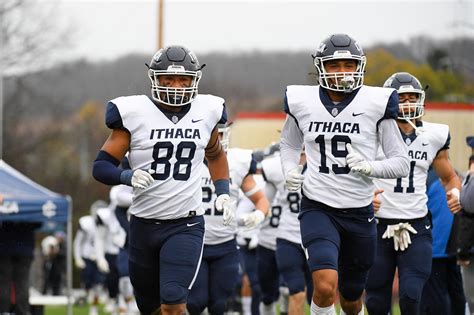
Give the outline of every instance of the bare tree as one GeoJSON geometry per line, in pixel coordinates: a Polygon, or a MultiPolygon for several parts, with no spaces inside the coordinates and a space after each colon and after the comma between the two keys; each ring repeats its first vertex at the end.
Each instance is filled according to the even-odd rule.
{"type": "Polygon", "coordinates": [[[67,43],[67,34],[71,32],[70,26],[63,26],[58,29],[55,19],[51,18],[54,14],[55,4],[34,2],[30,0],[1,0],[0,5],[0,68],[6,73],[13,71],[21,71],[26,68],[36,70],[45,66],[51,61],[47,58],[53,49],[58,47],[67,43]]]}

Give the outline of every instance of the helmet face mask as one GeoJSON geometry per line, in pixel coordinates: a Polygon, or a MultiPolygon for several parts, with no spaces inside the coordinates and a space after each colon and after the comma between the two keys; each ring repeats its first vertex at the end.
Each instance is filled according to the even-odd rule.
{"type": "Polygon", "coordinates": [[[148,76],[151,82],[151,94],[153,99],[158,102],[170,106],[181,106],[189,104],[194,100],[198,93],[198,86],[202,75],[201,68],[197,59],[193,52],[182,46],[170,46],[159,50],[153,57],[148,72],[148,76]],[[190,84],[183,84],[185,80],[177,80],[181,84],[165,84],[171,76],[185,76],[190,78],[190,84]]]}
{"type": "Polygon", "coordinates": [[[323,41],[320,45],[314,57],[314,65],[316,68],[319,84],[325,89],[337,92],[350,93],[359,88],[363,85],[364,75],[366,63],[366,58],[361,48],[355,40],[346,34],[334,34],[323,41]],[[330,61],[348,61],[353,60],[356,64],[354,71],[346,72],[328,72],[325,65],[330,61]]]}
{"type": "Polygon", "coordinates": [[[421,118],[424,114],[424,108],[425,92],[417,78],[410,74],[405,72],[400,72],[394,74],[386,80],[383,86],[396,89],[400,99],[399,108],[398,119],[407,121],[421,118]]]}

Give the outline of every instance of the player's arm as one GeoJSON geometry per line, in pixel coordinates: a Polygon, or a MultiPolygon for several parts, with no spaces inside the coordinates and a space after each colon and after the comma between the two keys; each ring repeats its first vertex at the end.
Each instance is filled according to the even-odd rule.
{"type": "Polygon", "coordinates": [[[288,114],[281,132],[280,151],[283,173],[286,174],[291,170],[295,169],[299,165],[300,157],[300,153],[302,149],[303,145],[303,136],[297,124],[296,120],[292,116],[288,114]]]}
{"type": "Polygon", "coordinates": [[[245,195],[252,201],[255,206],[256,211],[260,211],[265,217],[268,213],[270,204],[263,191],[258,186],[253,176],[249,174],[244,179],[242,183],[241,188],[245,195]]]}
{"type": "Polygon", "coordinates": [[[449,159],[449,149],[444,149],[439,151],[435,159],[433,160],[432,165],[434,169],[438,175],[447,193],[447,199],[448,205],[452,213],[456,213],[461,210],[460,197],[461,182],[454,169],[449,159]]]}
{"type": "Polygon", "coordinates": [[[223,193],[229,194],[229,170],[228,165],[227,158],[219,139],[218,129],[214,128],[212,132],[210,140],[205,150],[205,156],[208,162],[208,166],[212,180],[213,180],[216,190],[218,196],[223,193]],[[225,184],[218,184],[223,183],[225,184]]]}
{"type": "Polygon", "coordinates": [[[84,269],[85,267],[85,263],[82,257],[82,248],[85,236],[83,231],[79,225],[79,228],[76,233],[73,244],[73,250],[75,263],[76,267],[80,269],[84,269]]]}
{"type": "Polygon", "coordinates": [[[105,243],[108,232],[108,228],[105,224],[101,218],[99,214],[97,214],[96,221],[96,229],[94,235],[94,246],[96,257],[96,262],[97,266],[101,272],[106,273],[110,272],[109,266],[105,258],[105,243]]]}
{"type": "Polygon", "coordinates": [[[386,157],[386,159],[379,161],[370,161],[369,163],[372,169],[371,176],[379,178],[401,178],[409,175],[410,166],[407,149],[397,125],[395,119],[384,119],[379,123],[378,130],[379,137],[382,149],[386,157]]]}

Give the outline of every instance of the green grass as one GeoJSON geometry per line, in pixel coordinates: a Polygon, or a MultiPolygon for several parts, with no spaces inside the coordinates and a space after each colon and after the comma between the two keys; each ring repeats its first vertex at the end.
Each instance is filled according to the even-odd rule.
{"type": "MultiPolygon", "coordinates": [[[[46,306],[45,309],[44,315],[66,315],[67,313],[67,309],[66,307],[54,306],[46,306]]],[[[87,305],[85,306],[73,306],[73,315],[88,315],[88,311],[89,309],[87,305]]],[[[399,304],[395,304],[393,308],[393,312],[392,315],[400,315],[400,311],[398,305],[399,304]]],[[[107,315],[107,313],[103,311],[103,306],[99,306],[99,315],[107,315]]],[[[308,305],[305,309],[305,311],[306,315],[310,315],[310,311],[308,305]]],[[[337,309],[339,309],[339,306],[337,306],[337,309]]]]}

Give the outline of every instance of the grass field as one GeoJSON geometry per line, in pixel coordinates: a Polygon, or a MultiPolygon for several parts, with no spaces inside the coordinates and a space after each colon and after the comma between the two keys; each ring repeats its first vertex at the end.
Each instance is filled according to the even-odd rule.
{"type": "MultiPolygon", "coordinates": [[[[63,315],[67,314],[67,310],[66,307],[57,307],[49,306],[45,308],[45,312],[44,315],[63,315]]],[[[73,309],[73,314],[76,315],[88,315],[88,306],[74,306],[73,309]]],[[[397,304],[393,306],[393,315],[400,315],[400,311],[397,304]]],[[[102,307],[100,307],[99,314],[100,315],[105,315],[109,314],[103,311],[102,307]]],[[[308,306],[306,309],[306,315],[310,315],[308,306]]]]}

